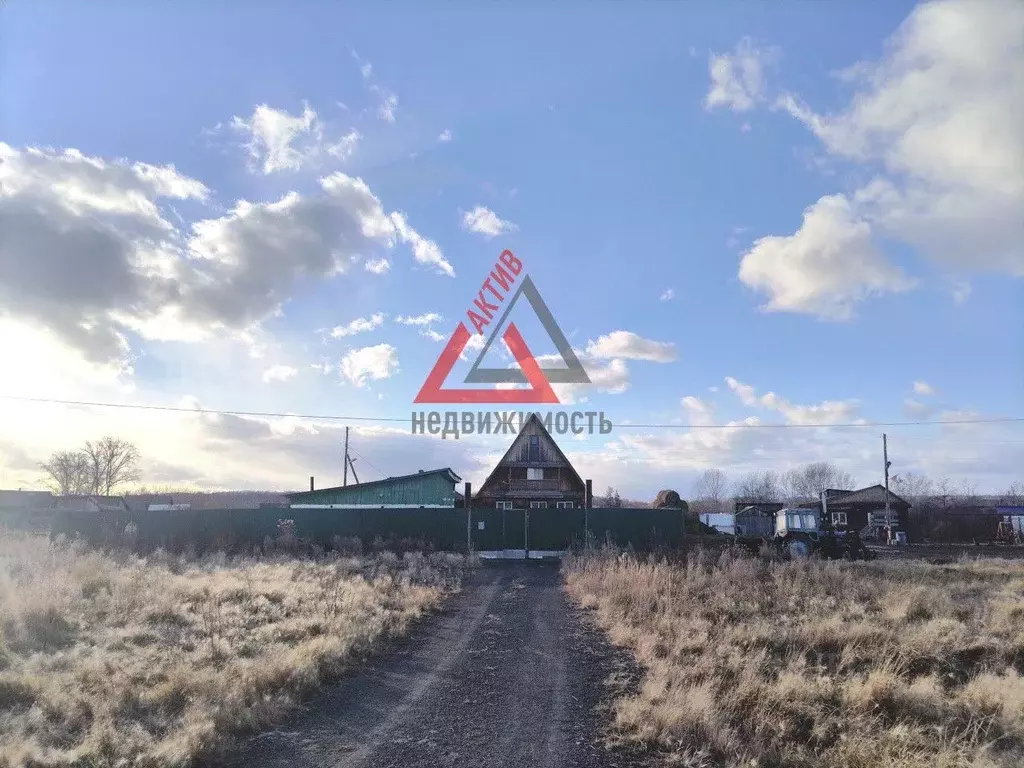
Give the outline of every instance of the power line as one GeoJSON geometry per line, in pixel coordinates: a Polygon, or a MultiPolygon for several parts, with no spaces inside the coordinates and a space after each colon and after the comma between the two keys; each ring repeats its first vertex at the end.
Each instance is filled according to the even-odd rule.
{"type": "Polygon", "coordinates": [[[379,474],[384,475],[383,471],[372,462],[360,453],[354,449],[350,447],[350,452],[355,454],[358,458],[366,463],[371,467],[375,469],[379,474]]]}
{"type": "MultiPolygon", "coordinates": [[[[997,424],[1024,423],[1024,417],[992,417],[967,419],[937,420],[878,421],[869,422],[768,424],[742,422],[730,424],[621,423],[612,423],[617,429],[672,429],[691,430],[714,429],[803,429],[864,428],[918,426],[997,424]]],[[[408,422],[407,418],[393,417],[360,416],[329,414],[306,414],[268,411],[229,410],[172,406],[120,403],[0,395],[0,399],[35,403],[119,409],[144,410],[221,415],[343,421],[378,422],[408,422]]]]}

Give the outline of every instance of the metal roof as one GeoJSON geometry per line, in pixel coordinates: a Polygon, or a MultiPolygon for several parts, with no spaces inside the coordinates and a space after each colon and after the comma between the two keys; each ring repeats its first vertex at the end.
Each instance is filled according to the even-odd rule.
{"type": "Polygon", "coordinates": [[[311,494],[318,494],[330,491],[357,489],[362,489],[397,481],[424,477],[436,474],[445,474],[454,483],[460,482],[461,478],[449,468],[430,470],[421,470],[417,472],[399,476],[393,476],[377,480],[340,486],[336,486],[316,489],[309,491],[294,492],[283,494],[290,500],[298,497],[302,497],[311,494]]]}
{"type": "MultiPolygon", "coordinates": [[[[830,509],[855,504],[876,504],[884,506],[886,495],[885,487],[881,483],[858,490],[846,492],[841,495],[827,498],[827,503],[830,509]]],[[[907,507],[911,506],[907,501],[890,490],[888,494],[890,505],[903,505],[907,507]]]]}

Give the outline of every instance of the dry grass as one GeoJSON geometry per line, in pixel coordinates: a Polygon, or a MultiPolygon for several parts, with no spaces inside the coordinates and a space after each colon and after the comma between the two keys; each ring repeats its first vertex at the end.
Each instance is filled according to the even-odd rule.
{"type": "Polygon", "coordinates": [[[335,556],[318,559],[202,557],[106,555],[70,546],[51,545],[45,538],[0,536],[0,766],[185,766],[197,758],[213,758],[237,735],[280,720],[301,698],[348,667],[385,638],[407,631],[412,621],[436,606],[456,584],[465,559],[455,555],[350,557],[335,556]]]}
{"type": "Polygon", "coordinates": [[[671,764],[686,765],[826,766],[840,768],[1018,766],[1024,764],[1024,592],[1024,562],[989,560],[938,566],[921,562],[863,563],[819,562],[772,563],[757,559],[694,553],[684,564],[646,563],[609,553],[569,559],[563,566],[568,591],[581,605],[592,608],[613,642],[630,648],[646,670],[640,691],[617,702],[616,722],[620,734],[664,750],[671,764]]]}

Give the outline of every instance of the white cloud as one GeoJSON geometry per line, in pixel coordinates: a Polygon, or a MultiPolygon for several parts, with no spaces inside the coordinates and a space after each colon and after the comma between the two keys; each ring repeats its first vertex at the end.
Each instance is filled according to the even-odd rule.
{"type": "Polygon", "coordinates": [[[394,123],[396,119],[395,112],[398,106],[398,96],[387,87],[382,85],[376,80],[371,63],[363,61],[354,51],[353,56],[360,64],[360,71],[366,87],[377,98],[377,117],[389,123],[394,123]]]}
{"type": "Polygon", "coordinates": [[[383,274],[390,270],[390,263],[385,257],[376,257],[366,261],[364,265],[365,270],[374,274],[383,274]]]}
{"type": "Polygon", "coordinates": [[[429,312],[414,316],[402,316],[400,315],[395,318],[395,322],[403,325],[418,326],[427,326],[435,322],[442,320],[443,318],[439,313],[433,312],[429,312]]]}
{"type": "Polygon", "coordinates": [[[428,329],[421,331],[421,335],[435,342],[439,342],[447,340],[448,337],[432,329],[428,329]]]}
{"type": "Polygon", "coordinates": [[[862,165],[876,177],[852,195],[859,217],[884,234],[911,244],[943,267],[1024,274],[1024,143],[1019,139],[1024,133],[1024,4],[1010,0],[942,0],[918,5],[888,42],[880,61],[857,63],[843,74],[858,92],[845,108],[834,114],[819,114],[791,93],[780,98],[777,105],[804,123],[833,155],[862,165]]]}
{"type": "Polygon", "coordinates": [[[305,141],[316,145],[320,128],[316,112],[306,103],[301,114],[293,116],[284,110],[279,110],[264,104],[259,104],[249,119],[233,116],[230,126],[248,137],[247,148],[252,159],[264,174],[285,170],[298,170],[309,155],[309,149],[295,146],[305,141]]]}
{"type": "Polygon", "coordinates": [[[919,380],[913,382],[913,390],[915,394],[927,396],[935,394],[935,390],[931,385],[924,381],[919,380]]]}
{"type": "Polygon", "coordinates": [[[173,168],[88,157],[75,150],[16,149],[0,142],[0,231],[5,232],[0,255],[0,316],[18,318],[53,331],[96,362],[128,359],[128,331],[147,339],[195,342],[221,332],[252,339],[264,319],[281,312],[300,278],[323,279],[346,271],[357,255],[369,248],[409,243],[418,261],[434,260],[441,271],[453,272],[435,244],[419,235],[400,214],[389,215],[364,181],[337,172],[319,180],[320,194],[305,196],[292,192],[273,202],[238,201],[226,214],[194,222],[189,232],[174,225],[164,212],[167,198],[205,200],[209,193],[203,183],[185,176],[173,168]]]}
{"type": "Polygon", "coordinates": [[[671,301],[675,296],[675,292],[673,288],[668,288],[660,294],[659,300],[664,302],[667,301],[671,301]]]}
{"type": "Polygon", "coordinates": [[[379,327],[383,324],[385,317],[384,313],[375,313],[369,318],[359,317],[344,325],[336,326],[331,330],[330,335],[334,338],[345,338],[360,333],[371,331],[379,327]]]}
{"type": "MultiPolygon", "coordinates": [[[[575,351],[590,380],[590,384],[551,384],[561,403],[568,404],[586,402],[588,395],[595,391],[607,394],[621,394],[627,391],[630,385],[630,376],[627,364],[623,359],[607,359],[592,356],[581,350],[575,351]]],[[[561,356],[557,354],[536,355],[537,364],[544,368],[564,365],[561,356]]],[[[512,388],[525,385],[512,385],[506,388],[512,388]]],[[[510,364],[510,367],[518,367],[518,364],[510,364]]]]}
{"type": "Polygon", "coordinates": [[[842,194],[823,197],[804,211],[801,228],[791,236],[769,236],[758,239],[742,257],[739,270],[739,279],[749,287],[768,294],[767,310],[811,313],[825,318],[844,319],[851,317],[854,303],[873,294],[904,291],[913,287],[914,281],[905,276],[901,270],[888,262],[872,242],[870,225],[856,216],[848,200],[842,194]]]}
{"type": "Polygon", "coordinates": [[[516,230],[516,225],[511,222],[503,220],[487,207],[483,206],[476,206],[473,210],[463,213],[462,220],[462,227],[468,231],[480,234],[489,239],[499,235],[506,234],[516,230]]]}
{"type": "Polygon", "coordinates": [[[365,387],[370,380],[377,380],[388,379],[399,370],[399,361],[397,350],[389,344],[383,343],[378,345],[351,350],[340,360],[339,369],[342,376],[357,387],[365,387]]]}
{"type": "Polygon", "coordinates": [[[336,139],[327,139],[325,126],[316,111],[304,102],[302,114],[293,115],[283,109],[278,109],[265,104],[257,105],[249,118],[234,116],[229,123],[230,127],[245,137],[244,147],[248,151],[251,170],[261,172],[266,175],[282,171],[296,171],[308,165],[316,164],[326,157],[344,161],[352,156],[362,136],[355,128],[336,139]]]}
{"type": "Polygon", "coordinates": [[[358,144],[363,137],[357,130],[353,129],[336,141],[325,144],[324,151],[330,156],[342,160],[348,160],[354,153],[358,144]]]}
{"type": "Polygon", "coordinates": [[[972,291],[972,287],[970,283],[966,281],[955,281],[951,287],[951,293],[954,303],[958,305],[962,304],[967,301],[972,291]]]}
{"type": "Polygon", "coordinates": [[[449,129],[445,129],[438,135],[437,141],[442,143],[451,141],[453,136],[452,135],[452,131],[449,129]]]}
{"type": "Polygon", "coordinates": [[[396,94],[388,89],[378,85],[374,84],[369,86],[372,91],[378,96],[379,101],[377,113],[379,118],[389,123],[394,123],[396,120],[396,110],[398,106],[398,98],[396,94]]]}
{"type": "Polygon", "coordinates": [[[415,260],[420,263],[433,268],[435,272],[451,277],[455,276],[454,268],[444,257],[440,247],[433,241],[422,237],[408,225],[404,215],[398,212],[393,212],[390,217],[396,232],[402,241],[411,245],[415,260]]]}
{"type": "MultiPolygon", "coordinates": [[[[486,336],[476,333],[471,333],[466,345],[460,355],[460,360],[469,360],[468,356],[470,352],[478,352],[482,350],[486,342],[486,336]]],[[[495,347],[500,343],[504,348],[504,342],[496,342],[495,347]]]]}
{"type": "Polygon", "coordinates": [[[675,361],[677,357],[675,344],[670,342],[662,342],[646,339],[632,332],[618,330],[587,343],[586,353],[593,358],[617,358],[635,360],[642,360],[663,363],[675,361]]]}
{"type": "Polygon", "coordinates": [[[688,415],[690,425],[709,425],[714,423],[714,407],[694,396],[686,396],[682,398],[681,403],[688,415]]]}
{"type": "Polygon", "coordinates": [[[298,372],[296,368],[286,365],[279,364],[271,367],[264,371],[262,378],[265,383],[277,381],[284,382],[296,376],[298,372]]]}
{"type": "Polygon", "coordinates": [[[735,112],[744,112],[754,108],[758,103],[764,100],[766,88],[765,73],[766,67],[775,62],[778,57],[777,50],[756,47],[749,38],[741,40],[733,54],[710,54],[709,61],[710,89],[704,100],[705,107],[709,111],[722,106],[727,107],[735,112]]]}
{"type": "Polygon", "coordinates": [[[855,423],[864,422],[858,415],[860,405],[857,400],[827,401],[811,405],[798,405],[773,392],[768,392],[763,395],[758,395],[756,389],[731,377],[725,377],[726,384],[745,406],[765,408],[782,414],[788,424],[822,424],[855,423]]]}

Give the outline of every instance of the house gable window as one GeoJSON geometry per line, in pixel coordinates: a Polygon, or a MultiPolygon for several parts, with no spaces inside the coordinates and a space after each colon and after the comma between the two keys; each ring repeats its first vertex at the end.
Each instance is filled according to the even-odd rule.
{"type": "Polygon", "coordinates": [[[529,435],[528,454],[528,460],[535,461],[540,461],[540,444],[538,435],[529,435]]]}
{"type": "Polygon", "coordinates": [[[544,472],[543,473],[543,468],[528,467],[527,470],[527,480],[542,480],[544,472]]]}

